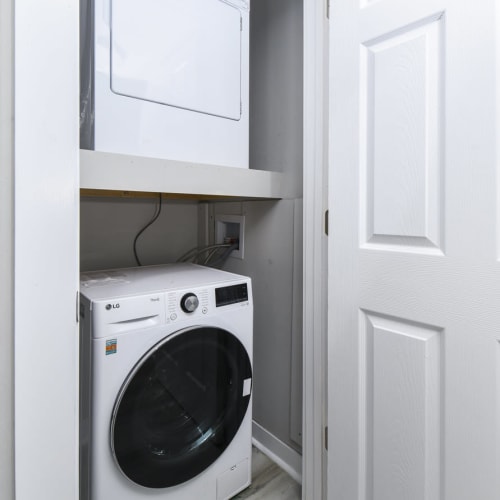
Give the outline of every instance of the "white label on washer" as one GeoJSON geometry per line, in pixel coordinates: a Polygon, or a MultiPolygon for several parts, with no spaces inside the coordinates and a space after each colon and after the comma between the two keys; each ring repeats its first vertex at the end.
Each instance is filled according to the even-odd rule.
{"type": "Polygon", "coordinates": [[[248,378],[243,381],[243,391],[242,396],[244,397],[250,395],[251,391],[251,385],[252,379],[250,378],[248,378]]]}

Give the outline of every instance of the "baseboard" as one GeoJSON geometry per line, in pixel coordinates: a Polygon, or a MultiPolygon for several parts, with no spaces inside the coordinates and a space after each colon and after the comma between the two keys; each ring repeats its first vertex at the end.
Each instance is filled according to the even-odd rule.
{"type": "Polygon", "coordinates": [[[252,421],[252,441],[253,445],[272,460],[280,467],[288,473],[293,479],[302,484],[302,458],[300,454],[261,426],[257,422],[252,421]]]}

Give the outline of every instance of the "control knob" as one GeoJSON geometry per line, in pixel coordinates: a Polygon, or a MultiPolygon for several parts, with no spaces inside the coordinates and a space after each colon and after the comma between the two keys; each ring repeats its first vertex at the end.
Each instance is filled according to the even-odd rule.
{"type": "Polygon", "coordinates": [[[187,313],[191,313],[195,311],[199,305],[199,301],[197,296],[193,293],[187,293],[182,297],[181,302],[180,304],[183,311],[187,313]]]}

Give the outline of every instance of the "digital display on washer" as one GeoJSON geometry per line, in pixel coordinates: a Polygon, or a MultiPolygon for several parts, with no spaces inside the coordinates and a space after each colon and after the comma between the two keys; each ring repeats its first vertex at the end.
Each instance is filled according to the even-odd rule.
{"type": "Polygon", "coordinates": [[[234,285],[215,289],[216,307],[228,305],[236,303],[248,301],[248,292],[247,283],[242,284],[234,285]]]}

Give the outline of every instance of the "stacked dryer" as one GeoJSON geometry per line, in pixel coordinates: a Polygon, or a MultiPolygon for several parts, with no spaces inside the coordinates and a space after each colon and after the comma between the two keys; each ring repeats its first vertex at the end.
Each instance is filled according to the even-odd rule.
{"type": "Polygon", "coordinates": [[[83,274],[81,280],[81,488],[80,500],[142,500],[155,498],[165,500],[226,500],[250,484],[251,448],[252,333],[253,313],[251,282],[249,278],[191,264],[172,264],[83,274]]]}
{"type": "Polygon", "coordinates": [[[249,85],[249,0],[81,0],[81,147],[87,149],[234,167],[248,167],[249,85]]]}

